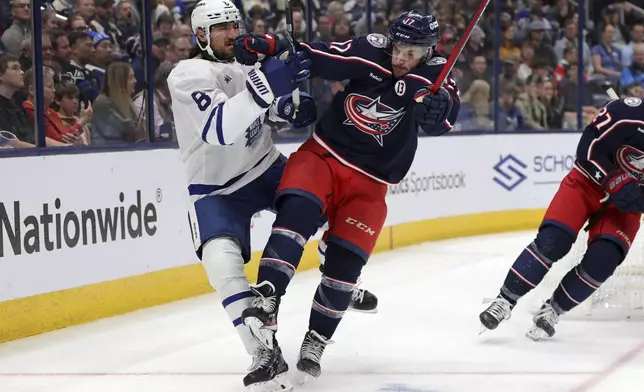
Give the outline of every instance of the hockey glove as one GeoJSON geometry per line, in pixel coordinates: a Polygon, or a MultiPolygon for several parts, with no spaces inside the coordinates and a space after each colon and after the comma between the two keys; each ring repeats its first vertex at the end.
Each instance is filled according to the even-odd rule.
{"type": "Polygon", "coordinates": [[[276,96],[281,96],[289,94],[310,76],[310,71],[311,61],[307,59],[304,52],[299,52],[294,55],[288,56],[286,60],[283,60],[272,57],[263,62],[261,68],[249,70],[246,83],[247,88],[251,93],[255,101],[260,107],[267,108],[271,105],[276,96]]]}
{"type": "MultiPolygon", "coordinates": [[[[424,95],[422,102],[416,103],[414,107],[414,115],[416,120],[424,130],[442,125],[449,115],[453,105],[451,97],[445,88],[441,88],[436,95],[430,94],[424,95]]],[[[424,91],[420,91],[416,93],[419,94],[424,91]]]]}
{"type": "Polygon", "coordinates": [[[295,128],[303,128],[315,122],[317,115],[316,104],[312,97],[308,93],[300,92],[300,103],[297,112],[293,101],[292,93],[277,98],[274,103],[275,112],[277,116],[293,124],[295,128]]]}
{"type": "Polygon", "coordinates": [[[631,175],[620,169],[607,173],[602,185],[604,189],[609,195],[609,199],[619,211],[624,213],[635,212],[640,213],[644,212],[644,194],[636,179],[631,175]]]}
{"type": "Polygon", "coordinates": [[[271,34],[256,34],[252,33],[239,35],[235,40],[234,45],[234,51],[237,62],[246,65],[252,65],[263,59],[258,55],[273,56],[279,53],[279,47],[277,37],[271,34]]]}

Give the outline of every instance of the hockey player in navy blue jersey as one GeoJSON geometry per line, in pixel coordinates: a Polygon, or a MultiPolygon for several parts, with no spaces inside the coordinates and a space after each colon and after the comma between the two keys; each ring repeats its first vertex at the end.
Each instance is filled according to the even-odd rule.
{"type": "Polygon", "coordinates": [[[590,227],[587,249],[580,263],[565,275],[551,297],[533,317],[534,323],[527,336],[535,340],[553,336],[559,317],[586,300],[610,277],[626,257],[632,242],[640,227],[640,217],[644,210],[644,175],[644,107],[640,98],[632,97],[609,102],[585,129],[577,148],[577,159],[573,168],[564,179],[549,206],[535,238],[522,252],[509,270],[498,296],[486,310],[480,314],[480,320],[486,329],[495,329],[503,320],[508,319],[516,302],[540,283],[553,264],[568,253],[584,223],[593,216],[599,217],[590,227]],[[608,203],[606,209],[601,208],[604,203],[608,203]]]}
{"type": "MultiPolygon", "coordinates": [[[[409,170],[417,148],[417,135],[420,130],[431,136],[439,136],[450,130],[456,119],[460,103],[455,83],[450,77],[435,95],[429,91],[447,60],[433,52],[440,36],[437,21],[430,15],[409,10],[391,24],[388,36],[372,34],[343,42],[297,44],[311,62],[311,75],[330,80],[349,80],[345,90],[336,94],[330,108],[317,122],[314,134],[289,158],[277,194],[277,217],[260,262],[258,283],[251,288],[256,297],[252,306],[242,313],[242,318],[258,341],[268,347],[272,346],[280,301],[298,266],[304,245],[317,228],[316,223],[322,215],[328,214],[329,229],[326,236],[326,259],[321,282],[314,296],[308,331],[301,346],[297,369],[317,378],[321,372],[320,363],[323,352],[348,307],[353,289],[374,247],[385,220],[387,210],[385,200],[387,185],[400,182],[409,170]]],[[[242,35],[236,41],[236,55],[239,63],[254,64],[260,55],[275,55],[288,46],[268,35],[242,35]]]]}

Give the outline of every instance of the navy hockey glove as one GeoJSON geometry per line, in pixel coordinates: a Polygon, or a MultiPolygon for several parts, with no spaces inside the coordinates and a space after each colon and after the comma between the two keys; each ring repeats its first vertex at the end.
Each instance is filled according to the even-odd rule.
{"type": "Polygon", "coordinates": [[[246,84],[247,88],[251,93],[256,103],[263,108],[268,108],[273,102],[276,96],[281,96],[289,94],[298,87],[301,82],[307,79],[310,75],[311,60],[307,59],[304,52],[299,52],[294,55],[289,55],[285,61],[274,57],[269,57],[262,65],[260,69],[252,69],[248,74],[246,84]]]}
{"type": "MultiPolygon", "coordinates": [[[[453,105],[451,97],[445,88],[441,88],[436,95],[428,94],[423,97],[422,102],[414,104],[414,115],[416,120],[423,129],[436,127],[442,124],[448,117],[453,105]]],[[[417,94],[422,92],[420,90],[417,94]]]]}
{"type": "Polygon", "coordinates": [[[290,122],[296,128],[303,128],[315,122],[317,115],[316,105],[314,99],[308,94],[300,91],[300,103],[296,112],[291,93],[277,98],[274,104],[277,116],[290,122]]]}
{"type": "Polygon", "coordinates": [[[631,175],[620,169],[607,173],[602,185],[604,189],[609,195],[609,199],[619,211],[624,213],[633,212],[641,213],[644,212],[644,194],[636,179],[631,175]]]}
{"type": "Polygon", "coordinates": [[[234,42],[234,51],[237,62],[246,65],[252,65],[262,59],[257,55],[273,56],[279,53],[279,47],[277,37],[271,34],[256,34],[252,33],[239,35],[234,42]]]}

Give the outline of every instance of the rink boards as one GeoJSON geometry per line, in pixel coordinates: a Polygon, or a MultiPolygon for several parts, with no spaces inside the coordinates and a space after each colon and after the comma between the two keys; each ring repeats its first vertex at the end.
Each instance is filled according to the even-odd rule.
{"type": "MultiPolygon", "coordinates": [[[[179,151],[169,149],[75,155],[41,156],[0,159],[4,182],[0,202],[0,341],[11,340],[212,291],[193,250],[187,216],[188,199],[179,151]]],[[[497,232],[535,228],[563,176],[572,168],[579,134],[541,134],[464,136],[419,139],[419,149],[410,172],[401,183],[390,186],[387,198],[388,217],[378,242],[377,252],[430,240],[497,232]]],[[[251,230],[253,257],[246,270],[250,279],[255,279],[259,255],[268,238],[274,215],[263,211],[254,217],[251,230]]],[[[316,240],[308,243],[299,269],[317,268],[316,240]]],[[[278,148],[288,156],[298,145],[282,144],[278,148]]]]}

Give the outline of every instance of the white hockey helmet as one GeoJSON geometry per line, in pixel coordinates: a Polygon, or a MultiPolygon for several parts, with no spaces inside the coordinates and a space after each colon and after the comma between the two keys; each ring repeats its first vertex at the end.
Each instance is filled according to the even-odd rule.
{"type": "Polygon", "coordinates": [[[207,51],[211,56],[216,57],[214,54],[210,45],[210,30],[211,26],[224,23],[237,22],[242,24],[243,22],[240,12],[234,4],[232,0],[200,0],[191,13],[191,22],[193,33],[197,36],[198,29],[202,29],[205,33],[206,43],[205,45],[197,39],[197,44],[201,50],[207,51]]]}

